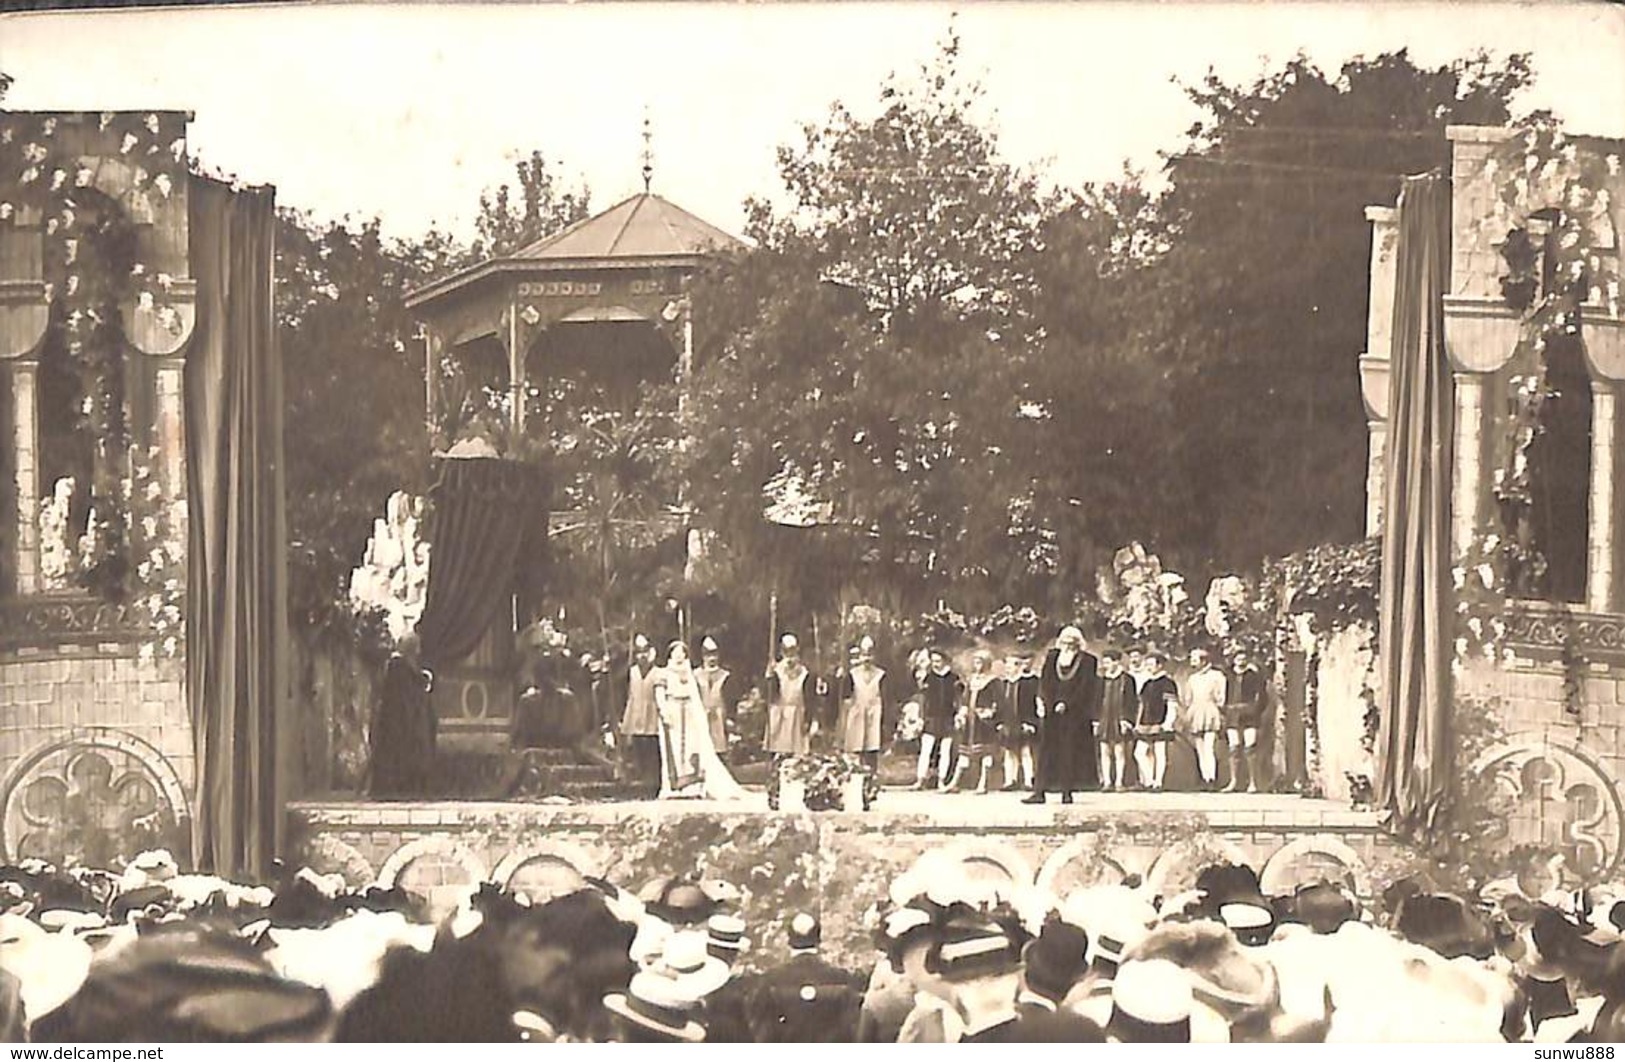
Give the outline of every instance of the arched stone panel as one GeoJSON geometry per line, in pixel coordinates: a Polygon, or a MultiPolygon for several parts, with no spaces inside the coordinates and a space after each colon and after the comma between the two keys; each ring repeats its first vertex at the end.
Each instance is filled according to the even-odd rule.
{"type": "Polygon", "coordinates": [[[190,853],[189,810],[185,791],[174,767],[152,744],[116,728],[83,728],[37,746],[12,766],[0,788],[0,845],[8,861],[34,856],[59,864],[70,859],[92,866],[110,866],[145,849],[165,847],[184,860],[190,853]]]}
{"type": "Polygon", "coordinates": [[[1337,837],[1329,835],[1313,835],[1295,839],[1282,846],[1268,858],[1260,872],[1260,884],[1267,895],[1280,895],[1292,892],[1301,885],[1328,880],[1351,886],[1358,895],[1369,895],[1370,887],[1367,869],[1357,852],[1337,837]]]}
{"type": "Polygon", "coordinates": [[[303,861],[310,869],[320,874],[340,874],[351,889],[359,890],[377,880],[377,873],[367,858],[354,847],[341,839],[328,834],[319,834],[304,845],[303,861]]]}
{"type": "Polygon", "coordinates": [[[1152,895],[1167,897],[1191,888],[1198,873],[1208,865],[1226,862],[1238,865],[1252,865],[1247,854],[1232,842],[1212,834],[1198,834],[1187,839],[1176,842],[1156,857],[1146,874],[1146,885],[1152,895]]]}
{"type": "Polygon", "coordinates": [[[1068,841],[1050,855],[1038,871],[1036,885],[1040,889],[1061,899],[1078,889],[1101,884],[1121,884],[1132,874],[1139,873],[1143,868],[1130,868],[1127,855],[1107,850],[1096,833],[1068,841]]]}
{"type": "Polygon", "coordinates": [[[431,919],[437,920],[452,910],[461,898],[487,879],[487,869],[481,859],[461,843],[444,837],[423,837],[403,845],[388,857],[379,873],[378,884],[385,888],[398,887],[421,898],[425,902],[431,919]]]}
{"type": "Polygon", "coordinates": [[[1483,753],[1468,769],[1490,782],[1497,811],[1498,833],[1492,839],[1507,847],[1528,846],[1561,854],[1567,870],[1583,883],[1608,879],[1618,868],[1625,853],[1625,807],[1616,778],[1600,761],[1578,746],[1546,740],[1540,734],[1516,734],[1483,753]]]}
{"type": "Polygon", "coordinates": [[[566,842],[549,841],[524,846],[511,851],[497,864],[490,877],[493,882],[514,893],[524,892],[535,903],[545,902],[549,899],[574,892],[584,885],[586,876],[596,874],[596,864],[585,851],[566,842]]]}

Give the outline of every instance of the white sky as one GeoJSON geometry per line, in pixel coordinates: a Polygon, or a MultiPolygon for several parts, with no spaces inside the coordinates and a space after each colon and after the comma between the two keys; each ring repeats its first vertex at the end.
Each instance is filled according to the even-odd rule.
{"type": "Polygon", "coordinates": [[[191,139],[208,164],[251,182],[277,184],[279,201],[328,217],[377,215],[393,235],[413,235],[435,220],[467,236],[480,190],[511,176],[511,159],[536,147],[590,184],[597,209],[639,189],[642,114],[647,104],[655,126],[655,190],[725,228],[740,231],[745,196],[775,194],[774,150],[839,98],[861,114],[872,108],[883,76],[927,61],[956,8],[968,69],[982,76],[1007,156],[1065,185],[1113,177],[1124,160],[1151,166],[1197,116],[1172,79],[1196,82],[1211,65],[1228,80],[1249,79],[1300,51],[1330,70],[1350,57],[1408,46],[1418,63],[1436,65],[1478,48],[1532,51],[1539,81],[1523,105],[1552,108],[1577,132],[1625,137],[1625,7],[1597,3],[1165,4],[1053,3],[881,4],[336,5],[0,15],[0,68],[17,78],[6,104],[19,109],[182,109],[196,112],[191,139]]]}

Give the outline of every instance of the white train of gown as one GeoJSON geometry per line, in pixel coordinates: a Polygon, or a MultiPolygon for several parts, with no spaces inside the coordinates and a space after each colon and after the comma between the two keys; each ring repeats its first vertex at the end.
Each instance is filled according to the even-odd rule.
{"type": "Polygon", "coordinates": [[[721,760],[711,736],[709,721],[692,668],[666,668],[656,687],[656,698],[660,716],[661,799],[695,796],[713,800],[743,800],[747,794],[721,760]]]}

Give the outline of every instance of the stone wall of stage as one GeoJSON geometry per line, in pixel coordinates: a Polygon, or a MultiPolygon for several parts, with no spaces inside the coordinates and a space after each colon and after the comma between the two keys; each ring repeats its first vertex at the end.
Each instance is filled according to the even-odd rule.
{"type": "Polygon", "coordinates": [[[1526,604],[1508,612],[1506,652],[1500,662],[1475,661],[1456,677],[1456,697],[1483,700],[1497,718],[1504,736],[1501,743],[1482,757],[1477,768],[1493,774],[1500,797],[1508,803],[1507,843],[1535,845],[1562,854],[1568,868],[1586,880],[1615,878],[1625,857],[1625,801],[1619,781],[1625,777],[1625,721],[1620,716],[1625,700],[1625,616],[1526,604]]]}
{"type": "Polygon", "coordinates": [[[814,911],[824,922],[826,948],[850,964],[869,962],[873,952],[865,916],[893,879],[931,849],[950,849],[978,876],[1065,892],[1082,885],[1137,876],[1169,895],[1189,886],[1197,869],[1216,860],[1242,861],[1260,869],[1266,890],[1285,891],[1302,881],[1341,878],[1369,896],[1401,857],[1372,815],[1327,802],[1279,796],[1160,795],[1157,811],[1133,810],[1135,794],[1103,795],[1071,807],[978,806],[971,797],[928,811],[933,794],[906,797],[910,810],[845,813],[779,813],[697,805],[641,803],[562,806],[492,803],[297,803],[289,806],[289,859],[324,872],[341,872],[353,884],[400,884],[443,912],[469,886],[488,879],[541,897],[577,886],[583,875],[603,876],[633,890],[661,874],[723,878],[744,891],[744,915],[753,928],[753,960],[771,965],[784,955],[787,920],[799,911],[814,911]]]}
{"type": "Polygon", "coordinates": [[[144,848],[163,846],[184,855],[187,843],[194,755],[180,659],[140,659],[137,646],[126,641],[16,648],[0,654],[0,849],[8,862],[32,855],[56,860],[73,854],[91,865],[105,866],[144,848]]]}

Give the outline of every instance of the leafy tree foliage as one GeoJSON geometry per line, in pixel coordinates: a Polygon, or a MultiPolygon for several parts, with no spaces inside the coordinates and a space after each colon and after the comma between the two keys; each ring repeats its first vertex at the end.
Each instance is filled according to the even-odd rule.
{"type": "Polygon", "coordinates": [[[797,536],[794,549],[835,565],[781,576],[809,594],[855,580],[886,585],[908,598],[991,590],[987,557],[1004,552],[1012,502],[1028,492],[1013,463],[1035,434],[1022,418],[1019,382],[1035,336],[1032,260],[1047,206],[1034,177],[1001,160],[995,135],[975,120],[982,90],[958,71],[958,39],[950,35],[916,80],[890,79],[882,88],[877,116],[863,119],[839,104],[778,155],[789,208],[752,203],[751,235],[759,247],[700,285],[695,298],[703,351],[687,412],[694,438],[686,468],[701,519],[723,530],[729,544],[773,568],[784,533],[762,525],[762,488],[798,491],[830,503],[826,530],[797,536]]]}
{"type": "Polygon", "coordinates": [[[482,197],[477,242],[470,247],[438,229],[412,240],[387,240],[376,218],[360,224],[320,224],[292,209],[279,213],[277,244],[277,317],[287,396],[285,438],[292,587],[291,612],[297,625],[309,630],[342,630],[345,579],[361,557],[373,522],[393,490],[423,490],[428,470],[422,342],[415,319],[404,307],[405,294],[417,286],[530,240],[586,215],[586,189],[566,190],[548,170],[539,151],[516,163],[517,194],[505,184],[482,197]]]}
{"type": "Polygon", "coordinates": [[[1189,507],[1185,526],[1172,528],[1183,552],[1233,568],[1320,542],[1358,538],[1361,528],[1365,431],[1354,366],[1365,341],[1370,233],[1362,208],[1395,202],[1401,177],[1448,163],[1447,124],[1504,124],[1514,97],[1533,78],[1526,56],[1497,63],[1482,55],[1436,68],[1420,67],[1403,51],[1348,62],[1333,76],[1301,57],[1248,85],[1228,85],[1211,74],[1186,92],[1202,111],[1182,150],[1167,157],[1168,189],[1157,204],[1169,246],[1157,265],[1150,351],[1169,371],[1172,426],[1179,444],[1172,460],[1169,505],[1189,507]]]}
{"type": "Polygon", "coordinates": [[[477,237],[471,250],[472,261],[504,255],[589,215],[590,193],[585,184],[570,189],[549,167],[542,151],[534,151],[528,156],[515,162],[515,185],[504,183],[480,196],[480,211],[476,223],[477,237]]]}

